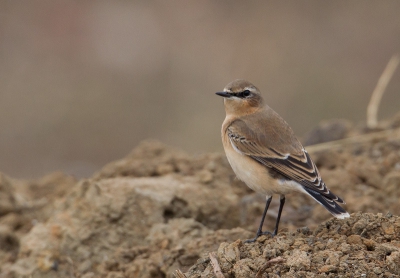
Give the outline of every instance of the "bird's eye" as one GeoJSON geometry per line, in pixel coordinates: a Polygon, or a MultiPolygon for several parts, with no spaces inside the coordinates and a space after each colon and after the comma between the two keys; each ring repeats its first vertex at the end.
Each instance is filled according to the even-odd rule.
{"type": "Polygon", "coordinates": [[[246,97],[250,96],[251,92],[248,90],[244,90],[246,91],[243,91],[242,95],[245,97],[246,97]]]}

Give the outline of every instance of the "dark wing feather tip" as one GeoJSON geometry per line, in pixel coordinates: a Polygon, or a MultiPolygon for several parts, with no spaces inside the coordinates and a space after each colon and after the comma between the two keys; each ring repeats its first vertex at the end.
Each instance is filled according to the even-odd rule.
{"type": "Polygon", "coordinates": [[[305,188],[308,194],[312,197],[323,206],[333,215],[340,218],[343,217],[348,217],[348,213],[340,206],[333,200],[329,199],[325,197],[319,193],[307,188],[305,188]]]}

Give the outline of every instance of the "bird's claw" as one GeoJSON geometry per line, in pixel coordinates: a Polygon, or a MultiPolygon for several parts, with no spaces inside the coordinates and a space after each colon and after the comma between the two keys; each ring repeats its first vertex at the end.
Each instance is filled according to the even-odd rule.
{"type": "Polygon", "coordinates": [[[261,232],[257,232],[256,237],[252,239],[245,240],[244,243],[251,243],[255,242],[258,238],[259,237],[262,235],[271,235],[269,236],[274,237],[276,234],[276,232],[271,232],[267,231],[263,232],[259,231],[261,232]]]}

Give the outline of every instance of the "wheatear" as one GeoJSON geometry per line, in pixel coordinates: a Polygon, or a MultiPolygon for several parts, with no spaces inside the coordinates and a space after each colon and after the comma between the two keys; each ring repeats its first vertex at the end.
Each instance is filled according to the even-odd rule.
{"type": "Polygon", "coordinates": [[[260,235],[267,234],[274,236],[278,233],[278,228],[282,210],[285,202],[285,194],[292,192],[306,193],[323,206],[336,217],[342,219],[350,216],[342,207],[336,204],[345,202],[329,190],[323,181],[316,166],[289,126],[277,113],[264,103],[263,99],[257,87],[245,80],[235,80],[227,85],[222,92],[215,93],[223,97],[226,114],[222,127],[222,140],[228,161],[237,177],[255,191],[266,195],[266,206],[255,238],[246,242],[254,242],[260,235]],[[273,194],[280,194],[280,205],[274,232],[262,232],[263,223],[272,198],[273,194]]]}

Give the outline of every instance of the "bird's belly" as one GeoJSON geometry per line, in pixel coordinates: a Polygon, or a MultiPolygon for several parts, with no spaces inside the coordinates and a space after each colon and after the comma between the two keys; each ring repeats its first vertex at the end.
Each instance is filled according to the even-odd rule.
{"type": "Polygon", "coordinates": [[[260,193],[267,195],[272,195],[274,192],[275,183],[268,173],[267,169],[252,159],[233,150],[226,152],[227,158],[232,168],[238,179],[242,180],[249,187],[253,190],[260,193]]]}
{"type": "Polygon", "coordinates": [[[246,156],[239,153],[234,150],[226,151],[227,158],[231,166],[237,177],[241,180],[246,183],[246,185],[256,192],[270,196],[274,194],[286,194],[292,191],[302,191],[299,184],[293,181],[287,181],[276,179],[271,176],[267,167],[257,162],[251,158],[246,156]]]}

